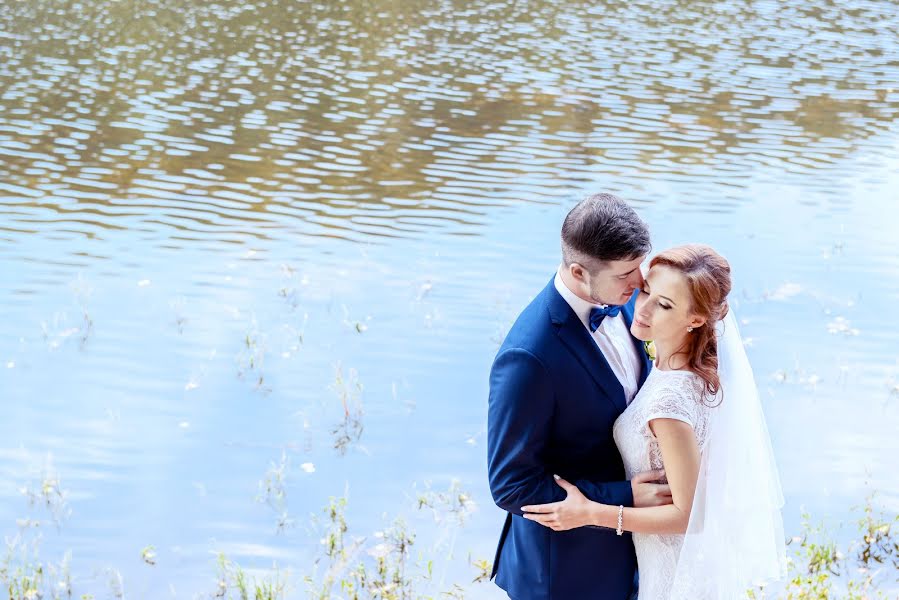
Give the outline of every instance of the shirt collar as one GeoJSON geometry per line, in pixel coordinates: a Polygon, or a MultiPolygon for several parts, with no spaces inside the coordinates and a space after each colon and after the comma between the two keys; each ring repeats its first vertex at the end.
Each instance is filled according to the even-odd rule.
{"type": "Polygon", "coordinates": [[[569,289],[562,279],[561,274],[562,265],[560,266],[554,279],[555,288],[572,309],[584,325],[589,329],[589,320],[590,310],[596,306],[608,306],[606,305],[598,305],[582,299],[569,289]]]}

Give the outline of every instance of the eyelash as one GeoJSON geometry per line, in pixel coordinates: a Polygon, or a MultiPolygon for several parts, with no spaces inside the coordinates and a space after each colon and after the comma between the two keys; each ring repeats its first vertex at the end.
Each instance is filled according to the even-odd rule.
{"type": "MultiPolygon", "coordinates": [[[[660,303],[657,304],[664,310],[669,310],[673,307],[667,306],[660,303]]],[[[640,293],[643,294],[650,294],[644,289],[640,289],[640,293]]]]}

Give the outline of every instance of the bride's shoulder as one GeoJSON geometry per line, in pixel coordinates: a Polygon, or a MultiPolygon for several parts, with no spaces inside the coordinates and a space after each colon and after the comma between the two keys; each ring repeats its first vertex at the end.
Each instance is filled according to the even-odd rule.
{"type": "Polygon", "coordinates": [[[704,438],[711,406],[707,398],[705,381],[698,375],[690,371],[659,370],[650,374],[641,392],[644,396],[640,413],[640,421],[647,422],[660,418],[666,418],[684,421],[692,426],[701,442],[704,438]]]}
{"type": "Polygon", "coordinates": [[[676,399],[689,404],[696,403],[703,404],[706,396],[706,389],[705,380],[693,371],[685,370],[664,370],[655,368],[650,374],[647,383],[652,395],[658,398],[676,399]]]}
{"type": "Polygon", "coordinates": [[[689,370],[673,370],[654,367],[650,372],[649,378],[662,385],[666,385],[680,387],[689,387],[695,384],[696,380],[701,380],[701,377],[693,371],[689,370]]]}

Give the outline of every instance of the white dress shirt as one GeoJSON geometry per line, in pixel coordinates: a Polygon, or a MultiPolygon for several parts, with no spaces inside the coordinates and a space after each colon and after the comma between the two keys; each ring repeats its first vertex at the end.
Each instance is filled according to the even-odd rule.
{"type": "Polygon", "coordinates": [[[639,358],[630,333],[624,319],[624,315],[620,313],[616,317],[606,316],[595,332],[590,333],[589,322],[590,310],[596,305],[582,299],[569,289],[561,278],[561,266],[554,279],[555,288],[571,307],[595,342],[622,386],[627,404],[630,404],[637,392],[640,369],[639,358]]]}

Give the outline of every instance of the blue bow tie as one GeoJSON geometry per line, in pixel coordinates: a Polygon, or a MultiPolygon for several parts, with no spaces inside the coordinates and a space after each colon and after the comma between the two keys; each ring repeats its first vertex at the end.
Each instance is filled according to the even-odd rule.
{"type": "Polygon", "coordinates": [[[609,305],[605,307],[594,307],[590,309],[589,319],[590,331],[595,332],[605,317],[608,316],[614,317],[618,315],[622,307],[619,305],[609,305]]]}

